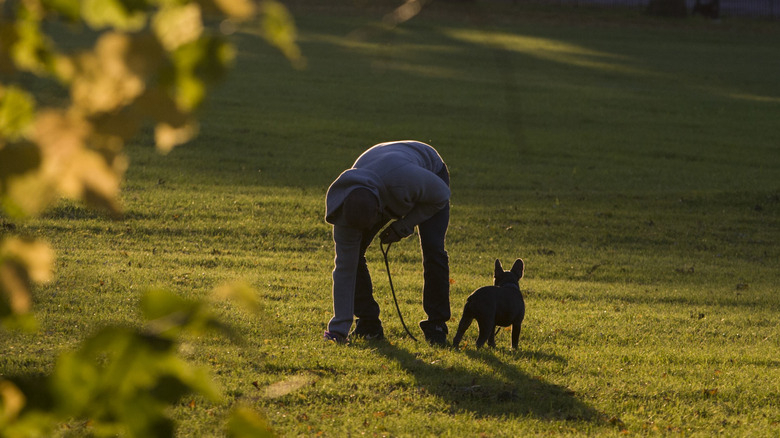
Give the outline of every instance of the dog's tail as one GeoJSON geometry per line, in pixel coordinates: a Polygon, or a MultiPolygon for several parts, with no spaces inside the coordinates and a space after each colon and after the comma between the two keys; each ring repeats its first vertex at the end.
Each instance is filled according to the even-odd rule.
{"type": "Polygon", "coordinates": [[[465,333],[475,318],[475,316],[467,303],[464,307],[463,314],[459,323],[457,331],[453,339],[453,348],[457,349],[462,338],[465,333]]]}

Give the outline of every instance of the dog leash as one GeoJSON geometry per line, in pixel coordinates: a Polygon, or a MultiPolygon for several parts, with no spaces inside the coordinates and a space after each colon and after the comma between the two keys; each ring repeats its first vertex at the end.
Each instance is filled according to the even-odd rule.
{"type": "Polygon", "coordinates": [[[417,340],[412,334],[406,325],[399,307],[394,289],[390,271],[388,259],[388,255],[391,244],[388,244],[386,249],[380,240],[380,249],[384,257],[384,261],[388,277],[390,287],[397,312],[402,325],[408,335],[412,339],[417,343],[417,340]]]}

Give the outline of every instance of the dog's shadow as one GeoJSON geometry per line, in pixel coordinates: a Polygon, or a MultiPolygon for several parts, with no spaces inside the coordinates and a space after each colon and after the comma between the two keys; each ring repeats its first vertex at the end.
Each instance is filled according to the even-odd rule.
{"type": "MultiPolygon", "coordinates": [[[[448,403],[452,412],[470,412],[479,417],[532,416],[542,419],[591,422],[600,420],[604,415],[583,401],[572,391],[566,388],[546,381],[540,377],[528,375],[517,367],[502,361],[492,350],[466,350],[459,352],[469,359],[455,362],[447,359],[430,361],[423,360],[413,353],[387,342],[370,345],[372,350],[399,364],[401,368],[413,376],[418,387],[448,403]]],[[[545,353],[520,351],[516,353],[517,357],[529,360],[567,362],[562,357],[545,353]]]]}

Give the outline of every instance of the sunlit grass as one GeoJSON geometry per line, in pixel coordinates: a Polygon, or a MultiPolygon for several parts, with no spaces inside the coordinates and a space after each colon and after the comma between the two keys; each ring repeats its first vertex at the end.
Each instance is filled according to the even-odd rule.
{"type": "MultiPolygon", "coordinates": [[[[354,37],[354,30],[381,18],[386,11],[333,15],[300,7],[296,13],[308,70],[296,71],[250,32],[239,32],[237,68],[209,102],[197,141],[159,157],[144,137],[131,149],[131,165],[124,188],[125,218],[117,222],[75,204],[61,203],[38,220],[14,225],[19,232],[49,239],[58,253],[56,280],[34,294],[40,334],[2,334],[0,375],[37,377],[50,371],[54,358],[103,325],[139,325],[138,301],[143,290],[155,286],[200,299],[225,281],[244,280],[253,286],[264,307],[262,319],[224,302],[215,307],[246,339],[239,345],[214,336],[185,340],[181,354],[211,368],[229,401],[217,407],[201,399],[183,400],[174,410],[182,436],[220,435],[220,413],[239,400],[261,408],[281,435],[485,436],[663,434],[752,436],[777,435],[780,343],[776,328],[780,220],[778,131],[780,84],[765,72],[777,70],[778,33],[680,23],[661,29],[639,17],[624,18],[632,24],[572,24],[578,14],[554,20],[504,14],[489,27],[479,26],[464,12],[429,10],[395,31],[354,37]],[[476,327],[467,333],[462,351],[435,349],[407,339],[395,312],[378,248],[367,253],[389,342],[335,346],[319,339],[331,312],[330,278],[334,255],[329,226],[323,222],[325,189],[368,145],[405,137],[430,142],[442,153],[452,173],[453,200],[448,242],[452,273],[453,330],[469,292],[491,281],[493,259],[525,258],[527,269],[522,284],[528,309],[519,351],[510,351],[508,332],[498,333],[496,350],[475,351],[476,327]]],[[[392,246],[390,264],[403,316],[412,330],[424,315],[420,304],[422,275],[418,242],[411,238],[392,246]]]]}
{"type": "Polygon", "coordinates": [[[497,32],[491,32],[477,29],[467,30],[457,29],[445,29],[443,33],[457,40],[481,45],[484,49],[503,50],[519,53],[547,61],[551,61],[574,66],[620,73],[639,74],[647,74],[640,69],[633,68],[621,63],[621,56],[605,52],[593,50],[583,46],[549,38],[543,38],[531,36],[497,32]]]}

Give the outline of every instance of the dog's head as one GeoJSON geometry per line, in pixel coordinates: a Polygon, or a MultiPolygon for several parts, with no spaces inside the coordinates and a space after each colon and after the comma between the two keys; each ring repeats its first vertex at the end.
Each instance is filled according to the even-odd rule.
{"type": "Polygon", "coordinates": [[[494,281],[494,285],[500,287],[502,286],[513,285],[517,286],[519,281],[524,276],[524,263],[522,259],[517,259],[509,271],[505,272],[499,259],[496,259],[495,264],[494,281]]]}

